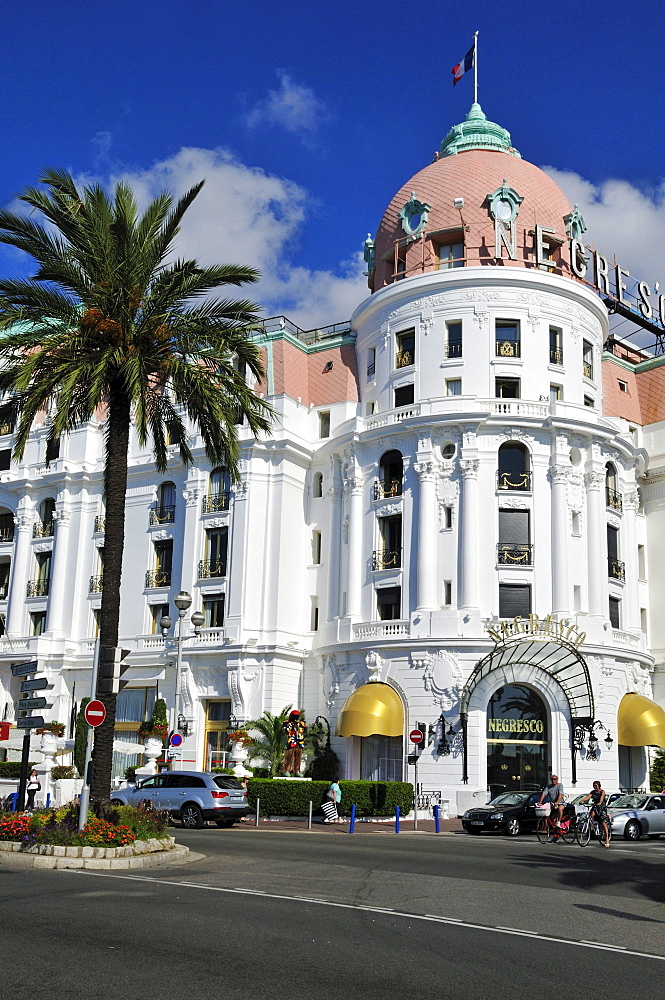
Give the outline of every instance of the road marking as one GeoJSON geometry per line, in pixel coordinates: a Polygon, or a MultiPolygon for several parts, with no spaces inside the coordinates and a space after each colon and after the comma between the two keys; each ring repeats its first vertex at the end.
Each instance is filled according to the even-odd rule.
{"type": "Polygon", "coordinates": [[[618,946],[594,941],[568,939],[525,930],[487,925],[437,915],[413,913],[399,910],[389,910],[368,905],[345,903],[308,897],[291,896],[249,889],[221,887],[200,883],[165,880],[140,876],[108,874],[87,869],[66,869],[70,874],[124,880],[137,881],[179,888],[191,888],[222,893],[260,896],[269,899],[294,902],[306,901],[318,905],[355,911],[384,913],[402,919],[426,921],[504,935],[517,936],[586,949],[618,952],[622,954],[665,962],[665,955],[661,955],[632,950],[618,946]]]}

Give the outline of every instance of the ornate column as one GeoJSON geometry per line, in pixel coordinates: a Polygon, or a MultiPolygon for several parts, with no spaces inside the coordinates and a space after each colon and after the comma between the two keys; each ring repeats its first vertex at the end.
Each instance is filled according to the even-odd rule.
{"type": "Polygon", "coordinates": [[[467,458],[460,461],[460,468],[462,476],[461,507],[461,524],[459,549],[460,553],[460,607],[464,609],[478,609],[478,481],[479,460],[475,458],[467,458]]]}
{"type": "Polygon", "coordinates": [[[354,476],[346,481],[345,486],[348,492],[348,544],[347,548],[348,556],[347,579],[347,615],[356,620],[361,618],[361,599],[363,554],[362,547],[363,487],[362,477],[354,476]]]}
{"type": "MultiPolygon", "coordinates": [[[[181,589],[191,592],[195,582],[198,578],[198,559],[206,557],[198,536],[204,483],[190,476],[182,493],[185,504],[183,525],[174,524],[174,532],[180,535],[181,541],[174,541],[174,549],[180,548],[182,561],[180,582],[173,580],[175,592],[181,589]]],[[[206,527],[220,527],[229,523],[228,513],[219,517],[206,520],[206,527]]],[[[228,558],[229,544],[227,551],[227,562],[228,558]]],[[[194,610],[200,610],[197,606],[194,610]]]]}
{"type": "Polygon", "coordinates": [[[328,543],[327,549],[328,569],[328,602],[326,620],[330,620],[339,615],[341,534],[342,498],[340,463],[338,456],[332,456],[330,460],[331,476],[331,485],[328,490],[329,512],[328,543]]]}
{"type": "Polygon", "coordinates": [[[414,468],[419,477],[418,541],[417,564],[417,611],[429,610],[438,607],[437,596],[437,511],[435,486],[436,464],[430,460],[414,462],[414,468]]]}
{"type": "Polygon", "coordinates": [[[604,496],[605,482],[605,470],[591,470],[585,474],[587,516],[586,517],[589,614],[607,618],[609,613],[607,602],[607,579],[608,573],[606,543],[606,516],[604,496]]]}
{"type": "Polygon", "coordinates": [[[639,576],[636,516],[639,505],[639,496],[632,483],[623,496],[623,528],[620,546],[620,555],[625,565],[625,584],[623,600],[623,628],[627,630],[641,631],[638,582],[639,576]]]}
{"type": "Polygon", "coordinates": [[[9,637],[18,637],[25,634],[24,623],[24,618],[26,591],[32,561],[31,542],[35,513],[29,505],[26,497],[19,506],[19,512],[14,520],[17,531],[17,538],[14,550],[6,628],[9,637]]]}
{"type": "Polygon", "coordinates": [[[553,464],[549,469],[549,476],[551,483],[551,563],[552,609],[555,614],[566,616],[570,609],[570,601],[568,569],[568,548],[569,542],[567,492],[567,486],[571,467],[553,464]]]}
{"type": "Polygon", "coordinates": [[[53,518],[56,526],[53,547],[48,603],[47,630],[55,637],[60,637],[67,631],[64,627],[63,616],[66,595],[71,607],[71,593],[73,580],[68,582],[67,575],[67,567],[69,551],[68,543],[70,526],[70,513],[63,504],[54,513],[53,518]]]}

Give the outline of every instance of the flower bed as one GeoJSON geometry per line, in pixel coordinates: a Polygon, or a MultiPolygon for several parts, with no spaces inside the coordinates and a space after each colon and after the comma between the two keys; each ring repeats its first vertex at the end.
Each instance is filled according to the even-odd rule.
{"type": "Polygon", "coordinates": [[[164,839],[167,827],[166,814],[134,807],[124,806],[111,810],[107,817],[90,816],[82,831],[78,831],[78,806],[72,805],[58,809],[38,810],[32,814],[0,813],[0,845],[4,842],[18,842],[26,849],[45,846],[56,846],[66,848],[124,848],[136,843],[164,839]]]}
{"type": "Polygon", "coordinates": [[[0,842],[0,852],[37,854],[43,856],[78,858],[112,859],[130,857],[171,850],[175,848],[175,837],[156,838],[146,841],[135,841],[128,845],[116,847],[97,847],[90,845],[68,846],[38,843],[14,842],[6,840],[0,842]]]}

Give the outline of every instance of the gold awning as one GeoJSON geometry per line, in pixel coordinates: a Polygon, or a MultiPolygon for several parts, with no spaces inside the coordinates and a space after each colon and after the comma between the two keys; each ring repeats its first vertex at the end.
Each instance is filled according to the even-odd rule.
{"type": "Polygon", "coordinates": [[[618,728],[618,742],[623,745],[630,746],[654,746],[665,748],[665,710],[652,700],[646,697],[633,692],[625,694],[619,706],[617,722],[618,728]]]}
{"type": "Polygon", "coordinates": [[[388,685],[380,682],[370,682],[357,689],[347,699],[338,718],[336,734],[342,737],[380,735],[395,737],[403,735],[404,725],[404,716],[402,703],[396,691],[388,685]]]}

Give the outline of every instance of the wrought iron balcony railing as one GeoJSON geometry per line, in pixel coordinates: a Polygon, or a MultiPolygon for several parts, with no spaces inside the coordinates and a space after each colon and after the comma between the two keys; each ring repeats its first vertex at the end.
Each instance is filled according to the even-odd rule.
{"type": "Polygon", "coordinates": [[[145,583],[146,589],[151,589],[170,586],[171,582],[171,570],[155,570],[146,572],[145,583]]]}
{"type": "Polygon", "coordinates": [[[593,379],[593,367],[592,363],[583,360],[583,376],[591,380],[593,379]]]}
{"type": "Polygon", "coordinates": [[[503,565],[532,565],[533,548],[532,544],[515,544],[499,543],[497,548],[498,556],[498,564],[503,565]]]}
{"type": "Polygon", "coordinates": [[[496,356],[505,357],[521,357],[521,345],[519,341],[507,340],[500,340],[496,339],[496,356]]]}
{"type": "Polygon", "coordinates": [[[40,537],[52,537],[54,533],[54,522],[51,520],[45,523],[39,522],[35,522],[33,525],[33,537],[37,538],[40,537]]]}
{"type": "Polygon", "coordinates": [[[100,533],[105,532],[105,525],[106,519],[104,515],[99,515],[95,517],[94,526],[94,531],[100,533]]]}
{"type": "Polygon", "coordinates": [[[413,351],[404,350],[397,353],[396,360],[396,368],[400,368],[412,365],[415,363],[415,352],[413,351]]]}
{"type": "Polygon", "coordinates": [[[462,342],[452,342],[445,345],[444,352],[444,356],[447,358],[462,358],[462,342]]]}
{"type": "Polygon", "coordinates": [[[563,365],[563,351],[560,349],[550,349],[550,363],[557,365],[563,365]]]}
{"type": "Polygon", "coordinates": [[[625,566],[624,562],[612,557],[608,557],[608,574],[609,578],[621,581],[625,581],[625,566]]]}
{"type": "Polygon", "coordinates": [[[101,593],[103,588],[103,575],[99,575],[97,576],[91,576],[89,583],[89,593],[101,593]]]}
{"type": "Polygon", "coordinates": [[[221,492],[223,493],[210,494],[203,497],[202,504],[202,513],[215,513],[228,511],[230,503],[230,492],[221,492]]]}
{"type": "Polygon", "coordinates": [[[43,597],[49,595],[50,579],[46,579],[42,580],[34,580],[28,581],[26,595],[28,597],[43,597]]]}
{"type": "Polygon", "coordinates": [[[175,505],[171,506],[157,507],[151,509],[149,521],[150,525],[174,523],[175,519],[175,505]]]}
{"type": "Polygon", "coordinates": [[[622,495],[606,486],[606,507],[616,511],[622,511],[622,495]]]}
{"type": "Polygon", "coordinates": [[[401,567],[401,551],[381,549],[373,551],[372,560],[372,570],[379,570],[397,568],[401,567]]]}
{"type": "Polygon", "coordinates": [[[373,362],[367,365],[367,380],[370,381],[375,378],[375,363],[373,362]]]}
{"type": "Polygon", "coordinates": [[[0,542],[9,542],[13,541],[14,537],[14,525],[10,525],[8,526],[0,527],[0,542]]]}
{"type": "Polygon", "coordinates": [[[531,472],[503,472],[499,470],[497,474],[497,488],[501,490],[522,491],[527,492],[531,491],[531,472]]]}
{"type": "Polygon", "coordinates": [[[402,480],[395,479],[388,481],[376,480],[374,484],[374,500],[400,496],[402,495],[402,480]]]}
{"type": "Polygon", "coordinates": [[[226,577],[227,568],[226,561],[220,560],[201,560],[199,563],[199,571],[198,573],[199,579],[216,578],[226,577]]]}

